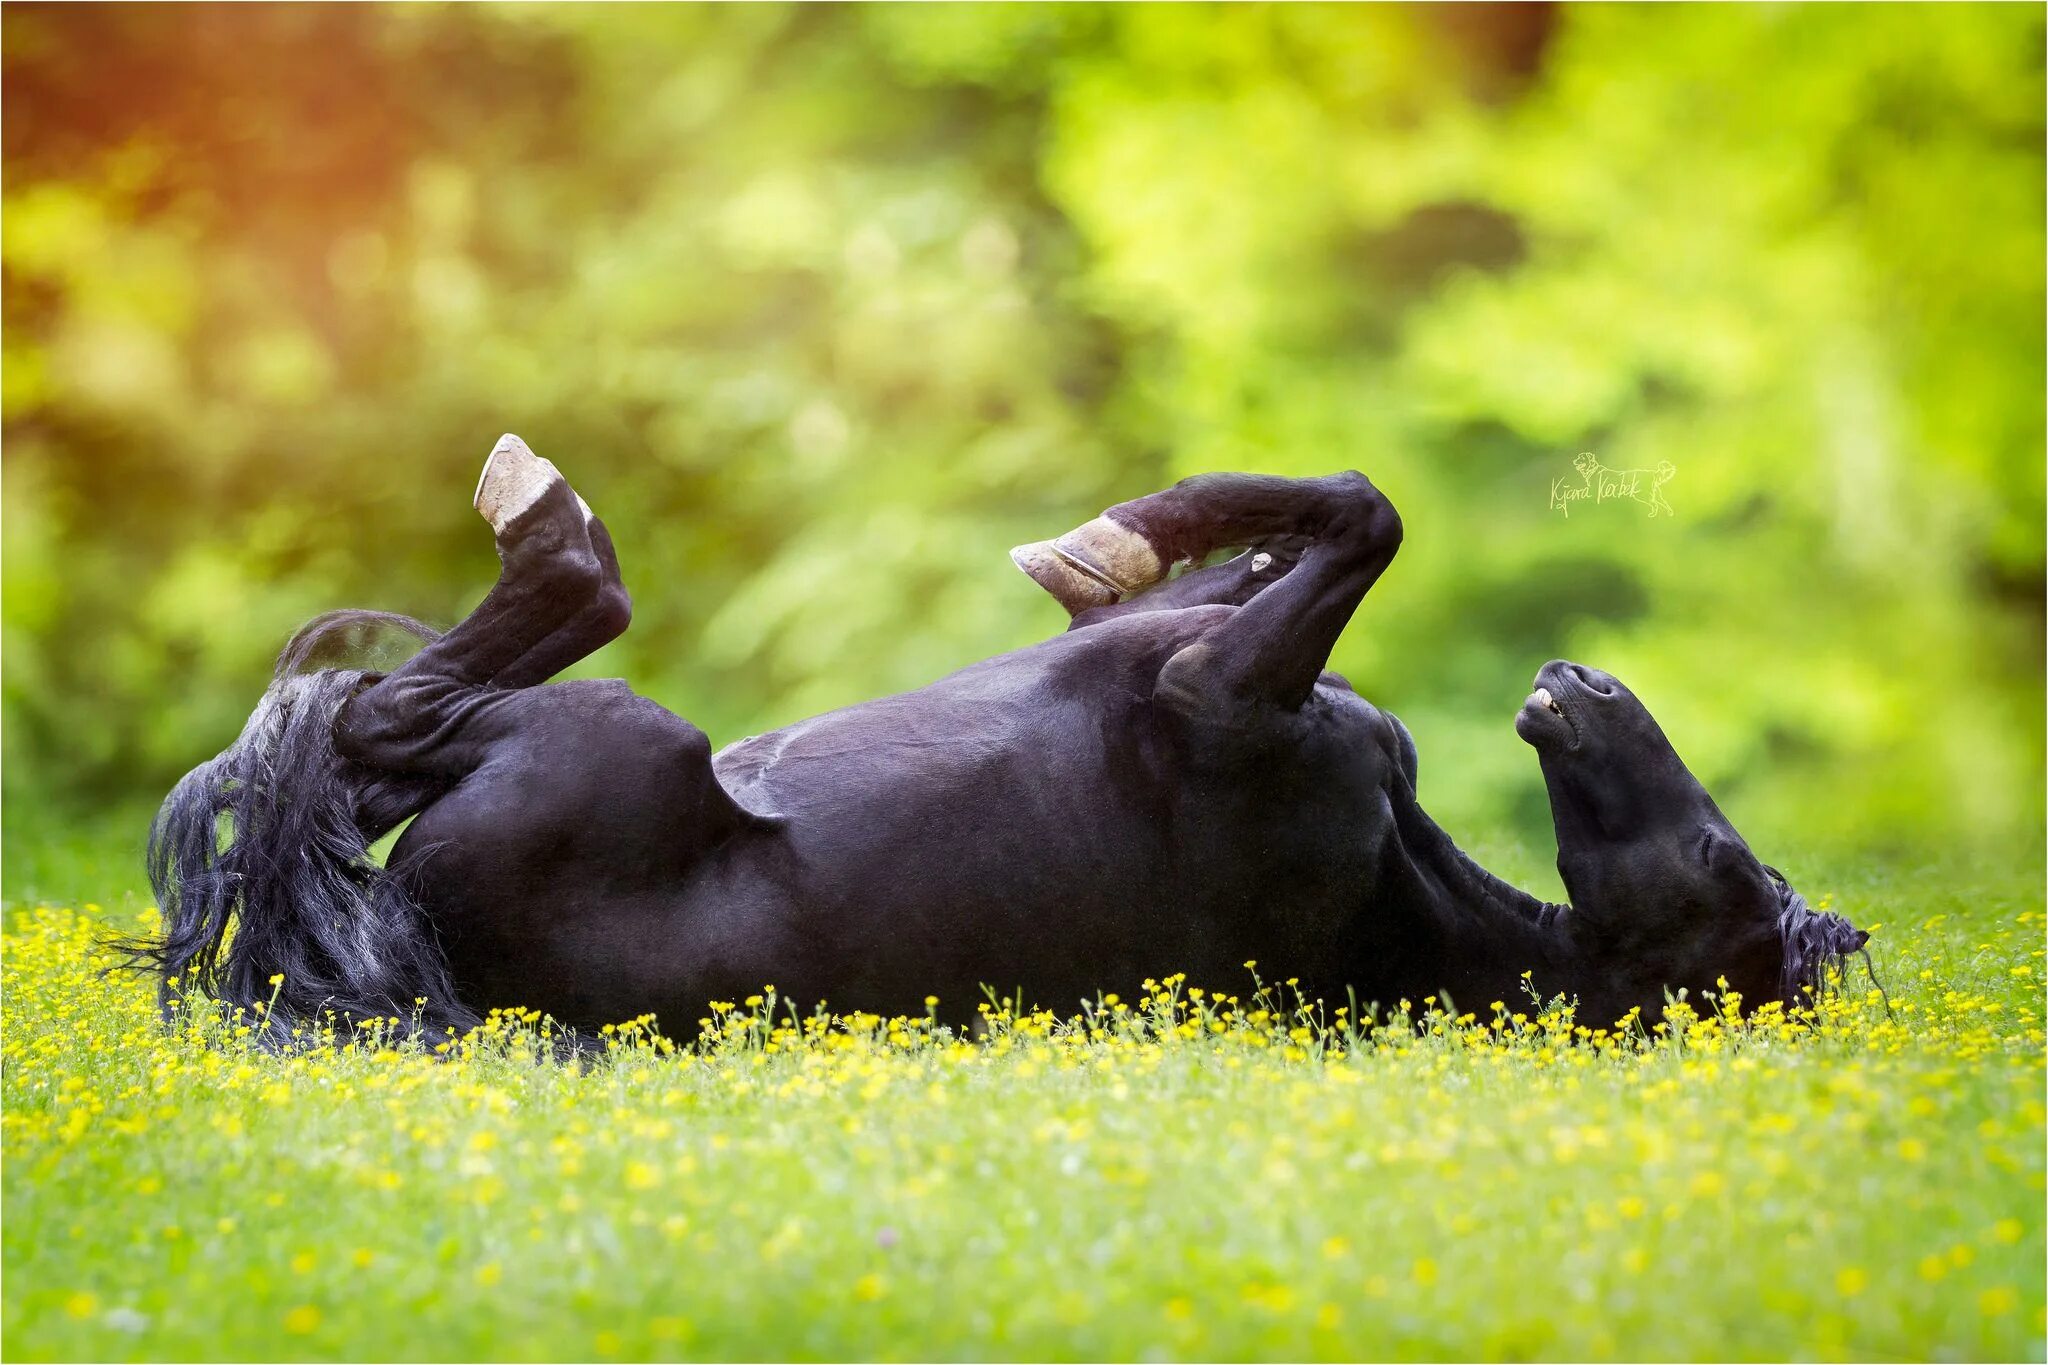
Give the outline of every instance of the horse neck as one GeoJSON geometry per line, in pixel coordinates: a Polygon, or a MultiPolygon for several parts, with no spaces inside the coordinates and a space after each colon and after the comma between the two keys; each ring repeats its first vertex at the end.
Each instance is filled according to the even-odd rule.
{"type": "MultiPolygon", "coordinates": [[[[1462,851],[1407,792],[1408,799],[1394,801],[1396,830],[1417,891],[1411,912],[1423,918],[1419,937],[1436,945],[1442,960],[1432,971],[1448,964],[1451,980],[1460,983],[1454,997],[1461,1009],[1486,1006],[1492,999],[1511,1000],[1523,994],[1523,973],[1534,972],[1540,990],[1577,990],[1580,953],[1569,927],[1570,905],[1547,902],[1493,874],[1462,851]]],[[[1434,994],[1434,985],[1417,984],[1416,997],[1434,994]]]]}

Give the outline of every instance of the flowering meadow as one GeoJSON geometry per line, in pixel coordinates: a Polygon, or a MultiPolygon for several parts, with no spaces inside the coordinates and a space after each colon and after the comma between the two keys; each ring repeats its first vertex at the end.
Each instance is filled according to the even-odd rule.
{"type": "Polygon", "coordinates": [[[10,1359],[275,1358],[1843,1358],[2040,1359],[2043,1353],[2043,920],[2038,877],[1926,871],[1837,877],[1836,903],[1878,930],[1877,988],[1859,960],[1811,1016],[1703,999],[1609,1030],[1532,999],[1472,1003],[1456,1016],[1416,1009],[1408,1025],[1360,1029],[1347,1011],[1303,1007],[1252,963],[1238,982],[1151,981],[1058,1014],[991,1003],[973,1037],[915,1018],[801,1016],[772,993],[719,1005],[697,1039],[671,1041],[640,1020],[609,1029],[569,1059],[545,1021],[509,1012],[438,1052],[375,1030],[266,1053],[244,1020],[199,1011],[165,1028],[147,983],[104,968],[106,933],[134,928],[138,912],[36,904],[9,912],[4,962],[4,1342],[10,1359]]]}

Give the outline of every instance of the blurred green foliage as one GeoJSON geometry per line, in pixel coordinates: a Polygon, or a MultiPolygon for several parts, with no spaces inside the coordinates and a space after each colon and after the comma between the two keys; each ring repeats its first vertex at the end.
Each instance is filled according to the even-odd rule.
{"type": "Polygon", "coordinates": [[[1425,801],[1455,828],[1547,828],[1537,769],[1508,723],[1538,664],[1560,654],[1607,666],[1633,685],[1766,858],[1781,837],[1875,846],[2039,839],[2042,771],[2043,14],[2038,6],[1958,6],[1362,7],[997,6],[7,7],[4,23],[5,792],[11,859],[27,829],[147,802],[238,731],[286,634],[322,608],[369,604],[452,622],[489,586],[496,564],[466,496],[491,441],[511,428],[561,465],[612,526],[638,609],[632,633],[577,671],[622,674],[723,741],[897,688],[1059,630],[1061,613],[1006,563],[1004,551],[1197,470],[1368,471],[1403,511],[1409,538],[1334,662],[1417,733],[1425,801]],[[1556,512],[1549,491],[1582,450],[1619,469],[1673,463],[1668,519],[1628,502],[1556,512]]]}

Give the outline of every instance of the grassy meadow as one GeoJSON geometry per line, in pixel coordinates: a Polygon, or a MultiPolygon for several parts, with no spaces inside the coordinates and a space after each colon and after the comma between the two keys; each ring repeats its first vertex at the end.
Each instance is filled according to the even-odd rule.
{"type": "Polygon", "coordinates": [[[2039,864],[2010,868],[1833,869],[1808,884],[1877,932],[1885,1005],[1858,964],[1817,1018],[1728,1020],[1711,1001],[1649,1029],[1594,1031],[1529,1001],[1473,1002],[1467,1015],[1362,1035],[1342,1018],[1289,1011],[1283,982],[1158,982],[1068,1019],[1000,1014],[982,1041],[943,1036],[920,1019],[788,1019],[769,992],[726,1009],[689,1045],[628,1025],[581,1066],[547,1060],[534,1021],[501,1016],[442,1057],[381,1041],[264,1055],[231,1022],[201,1017],[167,1032],[142,982],[100,975],[99,935],[147,918],[147,908],[24,904],[8,912],[4,973],[4,1332],[10,1358],[1466,1358],[2041,1359],[2043,1352],[2043,927],[2039,864]]]}

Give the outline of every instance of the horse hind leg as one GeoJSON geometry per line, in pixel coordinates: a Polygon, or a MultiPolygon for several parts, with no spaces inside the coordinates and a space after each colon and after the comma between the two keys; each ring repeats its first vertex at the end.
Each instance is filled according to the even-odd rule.
{"type": "Polygon", "coordinates": [[[391,673],[375,681],[347,702],[336,717],[333,742],[345,758],[387,771],[458,777],[478,765],[491,731],[475,723],[499,709],[492,703],[520,678],[535,683],[623,630],[625,601],[608,535],[555,467],[509,433],[494,448],[479,481],[474,505],[492,526],[502,567],[497,583],[466,619],[391,673]]]}

